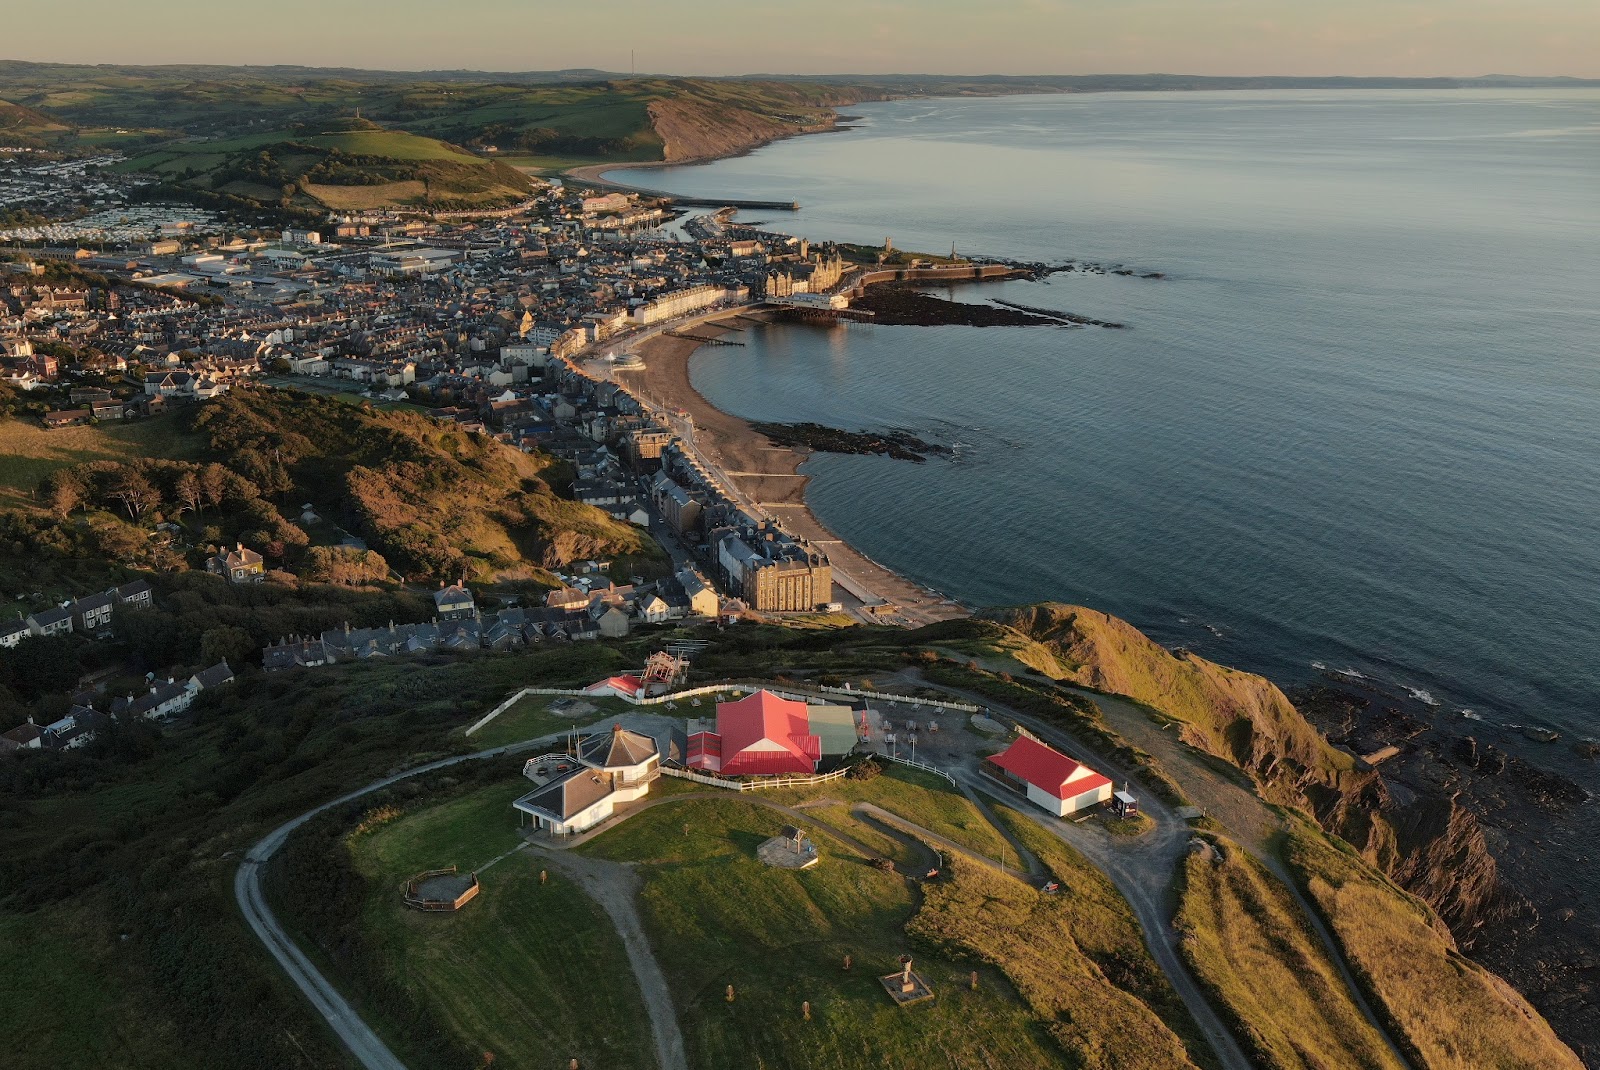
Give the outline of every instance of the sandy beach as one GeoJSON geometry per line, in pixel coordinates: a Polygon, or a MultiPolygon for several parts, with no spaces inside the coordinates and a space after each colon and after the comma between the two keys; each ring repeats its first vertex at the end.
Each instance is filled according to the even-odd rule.
{"type": "MultiPolygon", "coordinates": [[[[691,385],[688,362],[700,344],[692,338],[661,335],[641,343],[635,351],[645,360],[645,370],[627,375],[628,384],[648,400],[667,409],[687,411],[694,419],[697,446],[742,492],[789,530],[821,547],[829,556],[835,569],[835,597],[848,606],[861,604],[857,592],[867,592],[895,605],[900,616],[918,624],[968,615],[968,610],[937,592],[920,586],[864,556],[823,525],[805,503],[805,489],[810,478],[798,472],[809,453],[773,444],[744,420],[716,409],[691,385]]],[[[721,331],[714,324],[695,327],[695,333],[708,337],[721,331]]],[[[738,318],[730,320],[733,327],[740,326],[738,318]]]]}

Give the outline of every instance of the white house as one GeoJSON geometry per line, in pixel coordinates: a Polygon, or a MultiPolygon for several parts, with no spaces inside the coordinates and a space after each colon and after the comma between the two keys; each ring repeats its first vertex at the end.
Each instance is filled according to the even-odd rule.
{"type": "Polygon", "coordinates": [[[523,774],[540,786],[513,802],[523,824],[557,835],[571,835],[590,829],[612,817],[618,805],[636,801],[648,794],[650,783],[660,776],[659,750],[653,738],[615,726],[608,732],[583,737],[574,753],[549,754],[526,761],[523,774]]]}
{"type": "Polygon", "coordinates": [[[1028,736],[1020,736],[1004,751],[984,761],[983,770],[986,774],[1025,794],[1029,800],[1055,816],[1062,817],[1110,800],[1114,788],[1110,780],[1086,766],[1028,736]]]}

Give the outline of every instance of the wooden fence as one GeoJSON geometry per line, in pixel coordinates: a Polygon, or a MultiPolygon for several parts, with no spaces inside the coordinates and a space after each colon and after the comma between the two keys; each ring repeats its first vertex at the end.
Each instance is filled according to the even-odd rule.
{"type": "Polygon", "coordinates": [[[686,770],[663,766],[660,771],[667,776],[739,792],[782,788],[811,786],[828,782],[844,777],[849,770],[841,769],[825,774],[806,776],[782,776],[764,777],[758,780],[743,781],[708,775],[686,770]]]}

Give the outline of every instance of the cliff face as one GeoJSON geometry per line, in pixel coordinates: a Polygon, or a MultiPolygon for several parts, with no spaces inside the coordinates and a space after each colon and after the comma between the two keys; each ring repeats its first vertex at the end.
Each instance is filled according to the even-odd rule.
{"type": "Polygon", "coordinates": [[[1496,864],[1475,818],[1451,797],[1392,792],[1376,772],[1360,770],[1350,755],[1331,746],[1274,684],[1262,677],[1225,667],[1188,653],[1174,654],[1152,641],[1128,623],[1098,611],[1053,603],[979,613],[1047,649],[1064,680],[1131,698],[1174,719],[1189,744],[1231,762],[1250,775],[1263,799],[1303,809],[1406,889],[1430,904],[1462,943],[1469,943],[1481,923],[1512,908],[1514,901],[1501,887],[1496,864]]]}
{"type": "Polygon", "coordinates": [[[648,107],[651,123],[663,142],[664,159],[669,162],[685,162],[736,155],[785,136],[831,129],[837,118],[829,112],[811,122],[791,122],[735,106],[688,98],[655,100],[648,107]]]}

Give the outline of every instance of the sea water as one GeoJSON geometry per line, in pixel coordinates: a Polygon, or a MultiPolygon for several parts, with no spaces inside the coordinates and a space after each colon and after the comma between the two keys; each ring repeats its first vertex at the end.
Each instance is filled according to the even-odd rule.
{"type": "MultiPolygon", "coordinates": [[[[1324,672],[1361,674],[1482,732],[1485,724],[1548,723],[1572,739],[1600,731],[1600,90],[1123,93],[897,102],[857,106],[852,130],[792,140],[706,166],[614,173],[620,179],[693,194],[799,199],[802,211],[744,216],[804,236],[1044,261],[1083,260],[1167,278],[1073,273],[951,290],[957,300],[1005,299],[1125,323],[1126,330],[782,325],[745,332],[746,347],[704,348],[692,362],[693,382],[715,405],[745,417],[917,431],[956,447],[955,456],[918,465],[874,457],[820,456],[809,463],[811,506],[836,533],[888,565],[976,606],[1057,598],[1122,615],[1156,638],[1294,685],[1324,672]]],[[[1532,750],[1580,777],[1585,769],[1560,745],[1532,750]]]]}

